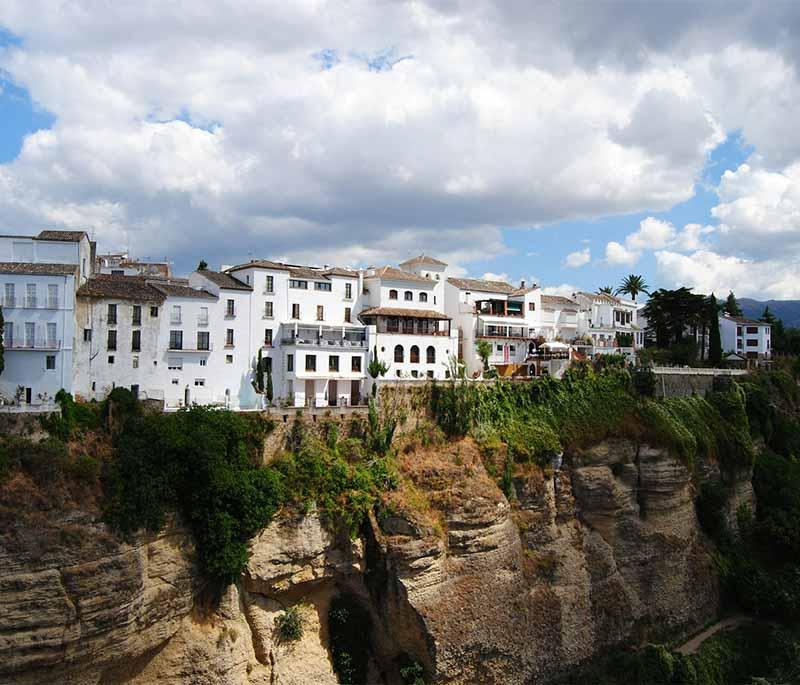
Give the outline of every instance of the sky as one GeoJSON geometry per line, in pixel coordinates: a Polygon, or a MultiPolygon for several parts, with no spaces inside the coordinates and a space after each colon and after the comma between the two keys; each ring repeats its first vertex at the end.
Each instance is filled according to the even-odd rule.
{"type": "Polygon", "coordinates": [[[422,251],[450,263],[454,274],[535,282],[555,293],[617,285],[626,274],[641,274],[651,287],[689,286],[700,292],[781,299],[800,297],[800,2],[474,2],[469,0],[237,2],[5,0],[0,4],[0,233],[34,234],[43,228],[87,229],[103,251],[129,250],[139,257],[173,260],[176,272],[189,272],[202,257],[213,267],[259,258],[353,267],[397,263],[422,251]]]}

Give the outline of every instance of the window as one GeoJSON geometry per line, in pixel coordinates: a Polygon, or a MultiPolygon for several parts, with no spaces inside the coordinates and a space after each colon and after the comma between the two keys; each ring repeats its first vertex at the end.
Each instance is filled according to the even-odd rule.
{"type": "Polygon", "coordinates": [[[418,378],[419,377],[419,373],[418,370],[412,370],[411,372],[411,376],[414,378],[418,378]]]}
{"type": "Polygon", "coordinates": [[[209,320],[208,307],[200,307],[198,318],[198,326],[208,326],[209,320]]]}
{"type": "Polygon", "coordinates": [[[265,318],[273,318],[273,302],[269,301],[265,303],[264,310],[264,314],[265,318]]]}
{"type": "Polygon", "coordinates": [[[107,350],[117,350],[117,330],[109,330],[107,333],[107,350]]]}
{"type": "Polygon", "coordinates": [[[47,307],[51,309],[58,309],[58,284],[48,284],[48,294],[47,307]]]}
{"type": "Polygon", "coordinates": [[[16,306],[15,297],[15,285],[12,283],[5,283],[5,290],[4,307],[12,307],[16,306]]]}
{"type": "Polygon", "coordinates": [[[413,301],[413,292],[411,291],[405,291],[404,294],[404,300],[407,301],[413,301]]]}
{"type": "Polygon", "coordinates": [[[117,304],[108,304],[107,309],[107,324],[111,325],[115,325],[117,322],[117,304]]]}
{"type": "Polygon", "coordinates": [[[115,363],[115,359],[114,355],[109,355],[107,359],[108,363],[109,364],[113,364],[115,363]]]}
{"type": "Polygon", "coordinates": [[[138,369],[139,367],[139,357],[137,356],[133,356],[132,359],[132,368],[134,369],[138,369]]]}
{"type": "Polygon", "coordinates": [[[427,378],[429,379],[433,379],[434,377],[434,371],[432,370],[428,370],[426,373],[427,378]]]}
{"type": "Polygon", "coordinates": [[[758,334],[758,327],[752,326],[748,326],[746,329],[746,333],[749,335],[758,334]]]}
{"type": "Polygon", "coordinates": [[[150,309],[150,314],[151,318],[155,318],[158,317],[158,313],[159,309],[158,306],[151,306],[150,309]]]}
{"type": "Polygon", "coordinates": [[[57,323],[46,323],[46,343],[49,348],[55,348],[57,345],[57,323]]]}
{"type": "Polygon", "coordinates": [[[227,329],[226,332],[226,347],[230,347],[234,346],[234,329],[227,329]]]}
{"type": "Polygon", "coordinates": [[[235,303],[233,299],[227,299],[226,306],[226,317],[231,318],[235,317],[235,303]]]}
{"type": "Polygon", "coordinates": [[[13,347],[13,322],[4,321],[3,336],[3,342],[6,347],[13,347]]]}
{"type": "Polygon", "coordinates": [[[26,284],[26,307],[31,308],[37,308],[37,286],[34,282],[33,284],[26,284]]]}
{"type": "Polygon", "coordinates": [[[756,339],[747,339],[746,345],[749,347],[756,347],[759,345],[759,341],[756,339]]]}
{"type": "Polygon", "coordinates": [[[356,372],[361,372],[362,369],[361,358],[360,356],[351,356],[351,371],[356,372]]]}
{"type": "Polygon", "coordinates": [[[351,308],[345,308],[344,313],[344,321],[348,323],[351,323],[351,308]]]}
{"type": "Polygon", "coordinates": [[[332,288],[331,282],[315,282],[314,284],[315,290],[329,292],[332,288]]]}
{"type": "Polygon", "coordinates": [[[426,364],[434,364],[436,360],[436,354],[434,346],[428,346],[426,350],[426,364]]]}
{"type": "Polygon", "coordinates": [[[515,352],[515,345],[509,345],[509,352],[512,354],[516,353],[515,352]]]}
{"type": "Polygon", "coordinates": [[[112,269],[111,272],[112,275],[124,275],[124,269],[112,269]]]}
{"type": "Polygon", "coordinates": [[[90,342],[92,339],[92,329],[88,328],[84,328],[86,329],[83,329],[83,338],[84,342],[90,342]]]}
{"type": "Polygon", "coordinates": [[[350,283],[346,283],[345,286],[345,298],[348,299],[352,299],[352,284],[350,283]]]}
{"type": "Polygon", "coordinates": [[[25,347],[34,347],[35,339],[35,323],[31,322],[27,322],[24,324],[25,336],[25,347]]]}
{"type": "Polygon", "coordinates": [[[205,379],[203,378],[195,378],[194,381],[194,386],[197,387],[204,387],[205,385],[205,379]]]}
{"type": "Polygon", "coordinates": [[[305,371],[316,371],[316,355],[307,354],[305,357],[305,371]]]}
{"type": "Polygon", "coordinates": [[[177,349],[179,350],[183,348],[182,344],[183,336],[183,332],[180,330],[170,330],[169,349],[177,349]]]}
{"type": "Polygon", "coordinates": [[[294,368],[294,355],[292,354],[288,354],[287,357],[287,371],[289,372],[293,372],[294,368]]]}
{"type": "Polygon", "coordinates": [[[132,333],[132,340],[131,347],[132,351],[137,352],[141,350],[141,330],[133,330],[132,333]]]}
{"type": "Polygon", "coordinates": [[[182,370],[183,366],[183,358],[168,358],[168,370],[182,370]]]}
{"type": "Polygon", "coordinates": [[[173,305],[170,317],[170,324],[181,324],[181,305],[173,305]]]}
{"type": "Polygon", "coordinates": [[[264,334],[264,346],[272,346],[273,342],[273,329],[269,328],[270,329],[265,329],[264,334]]]}
{"type": "Polygon", "coordinates": [[[173,378],[172,380],[171,378],[171,383],[174,385],[179,385],[179,379],[177,378],[173,378]]]}
{"type": "Polygon", "coordinates": [[[137,326],[141,325],[141,305],[133,305],[132,310],[132,325],[137,326]]]}
{"type": "Polygon", "coordinates": [[[324,320],[324,308],[321,304],[316,307],[316,317],[318,321],[320,321],[324,320]]]}
{"type": "Polygon", "coordinates": [[[404,350],[402,345],[396,345],[394,349],[394,361],[397,363],[404,363],[404,350]]]}
{"type": "Polygon", "coordinates": [[[419,363],[420,357],[419,346],[413,345],[410,350],[410,363],[419,363]]]}
{"type": "Polygon", "coordinates": [[[139,385],[137,384],[132,384],[131,387],[131,392],[134,396],[137,400],[138,399],[139,393],[139,385]]]}
{"type": "Polygon", "coordinates": [[[397,300],[398,298],[398,291],[393,289],[392,288],[389,292],[389,299],[392,300],[397,300]]]}
{"type": "Polygon", "coordinates": [[[535,311],[535,302],[532,301],[528,303],[528,310],[532,312],[535,311]]]}
{"type": "Polygon", "coordinates": [[[329,355],[329,371],[335,372],[339,372],[339,355],[329,355]]]}
{"type": "Polygon", "coordinates": [[[274,277],[271,275],[267,275],[265,281],[265,293],[270,293],[274,292],[274,277]]]}
{"type": "Polygon", "coordinates": [[[233,364],[234,357],[232,356],[234,355],[226,355],[226,364],[233,364]]]}
{"type": "Polygon", "coordinates": [[[46,358],[46,370],[55,370],[56,366],[55,359],[55,355],[47,355],[46,358]]]}
{"type": "Polygon", "coordinates": [[[292,303],[292,316],[291,318],[295,319],[299,319],[300,317],[300,306],[298,303],[294,303],[293,305],[292,303]]]}
{"type": "Polygon", "coordinates": [[[496,350],[498,353],[502,353],[503,349],[503,347],[501,344],[497,344],[496,346],[496,350]]]}
{"type": "Polygon", "coordinates": [[[290,279],[289,282],[289,287],[291,288],[304,289],[308,289],[308,282],[304,280],[290,279]]]}
{"type": "Polygon", "coordinates": [[[206,351],[210,349],[210,335],[208,331],[197,331],[197,349],[206,351]]]}
{"type": "Polygon", "coordinates": [[[207,364],[207,359],[203,358],[202,357],[199,361],[199,365],[204,368],[207,364]]]}
{"type": "Polygon", "coordinates": [[[419,294],[419,301],[422,302],[426,302],[428,301],[428,297],[427,293],[422,292],[420,293],[419,294]]]}

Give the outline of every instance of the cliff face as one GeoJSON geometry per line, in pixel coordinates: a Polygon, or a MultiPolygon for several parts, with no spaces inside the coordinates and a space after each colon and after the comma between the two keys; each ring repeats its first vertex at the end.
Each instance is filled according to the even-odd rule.
{"type": "MultiPolygon", "coordinates": [[[[718,591],[710,557],[699,532],[693,505],[693,489],[687,470],[663,451],[624,442],[607,442],[571,456],[553,474],[528,466],[514,473],[514,495],[509,502],[486,472],[474,442],[466,441],[400,456],[405,483],[398,493],[388,493],[383,507],[357,541],[327,531],[315,514],[282,516],[252,541],[248,570],[213,609],[203,606],[186,534],[173,525],[161,534],[123,545],[87,515],[62,522],[63,531],[42,543],[37,530],[18,531],[14,543],[0,548],[0,682],[249,684],[336,683],[329,652],[328,610],[333,597],[344,592],[368,613],[371,629],[362,639],[370,654],[370,682],[399,683],[398,660],[406,655],[424,666],[427,680],[448,683],[543,683],[609,646],[680,632],[705,622],[717,611],[718,591]],[[288,607],[298,606],[305,628],[300,642],[282,644],[275,629],[275,617],[288,607]]],[[[746,486],[733,488],[746,498],[746,486]]]]}

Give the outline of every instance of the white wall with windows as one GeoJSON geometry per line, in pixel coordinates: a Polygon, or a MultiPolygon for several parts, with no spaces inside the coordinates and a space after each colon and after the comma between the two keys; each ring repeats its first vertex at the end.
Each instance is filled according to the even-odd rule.
{"type": "Polygon", "coordinates": [[[733,317],[723,314],[719,318],[721,344],[724,353],[734,352],[744,357],[755,358],[767,358],[771,356],[771,325],[742,317],[733,317]]]}

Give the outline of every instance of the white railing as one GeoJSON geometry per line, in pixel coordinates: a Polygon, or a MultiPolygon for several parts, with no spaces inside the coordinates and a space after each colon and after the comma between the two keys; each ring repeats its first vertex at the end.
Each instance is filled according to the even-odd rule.
{"type": "Polygon", "coordinates": [[[17,339],[11,338],[4,340],[4,348],[16,350],[57,350],[61,348],[61,340],[44,338],[26,339],[17,339]]]}

